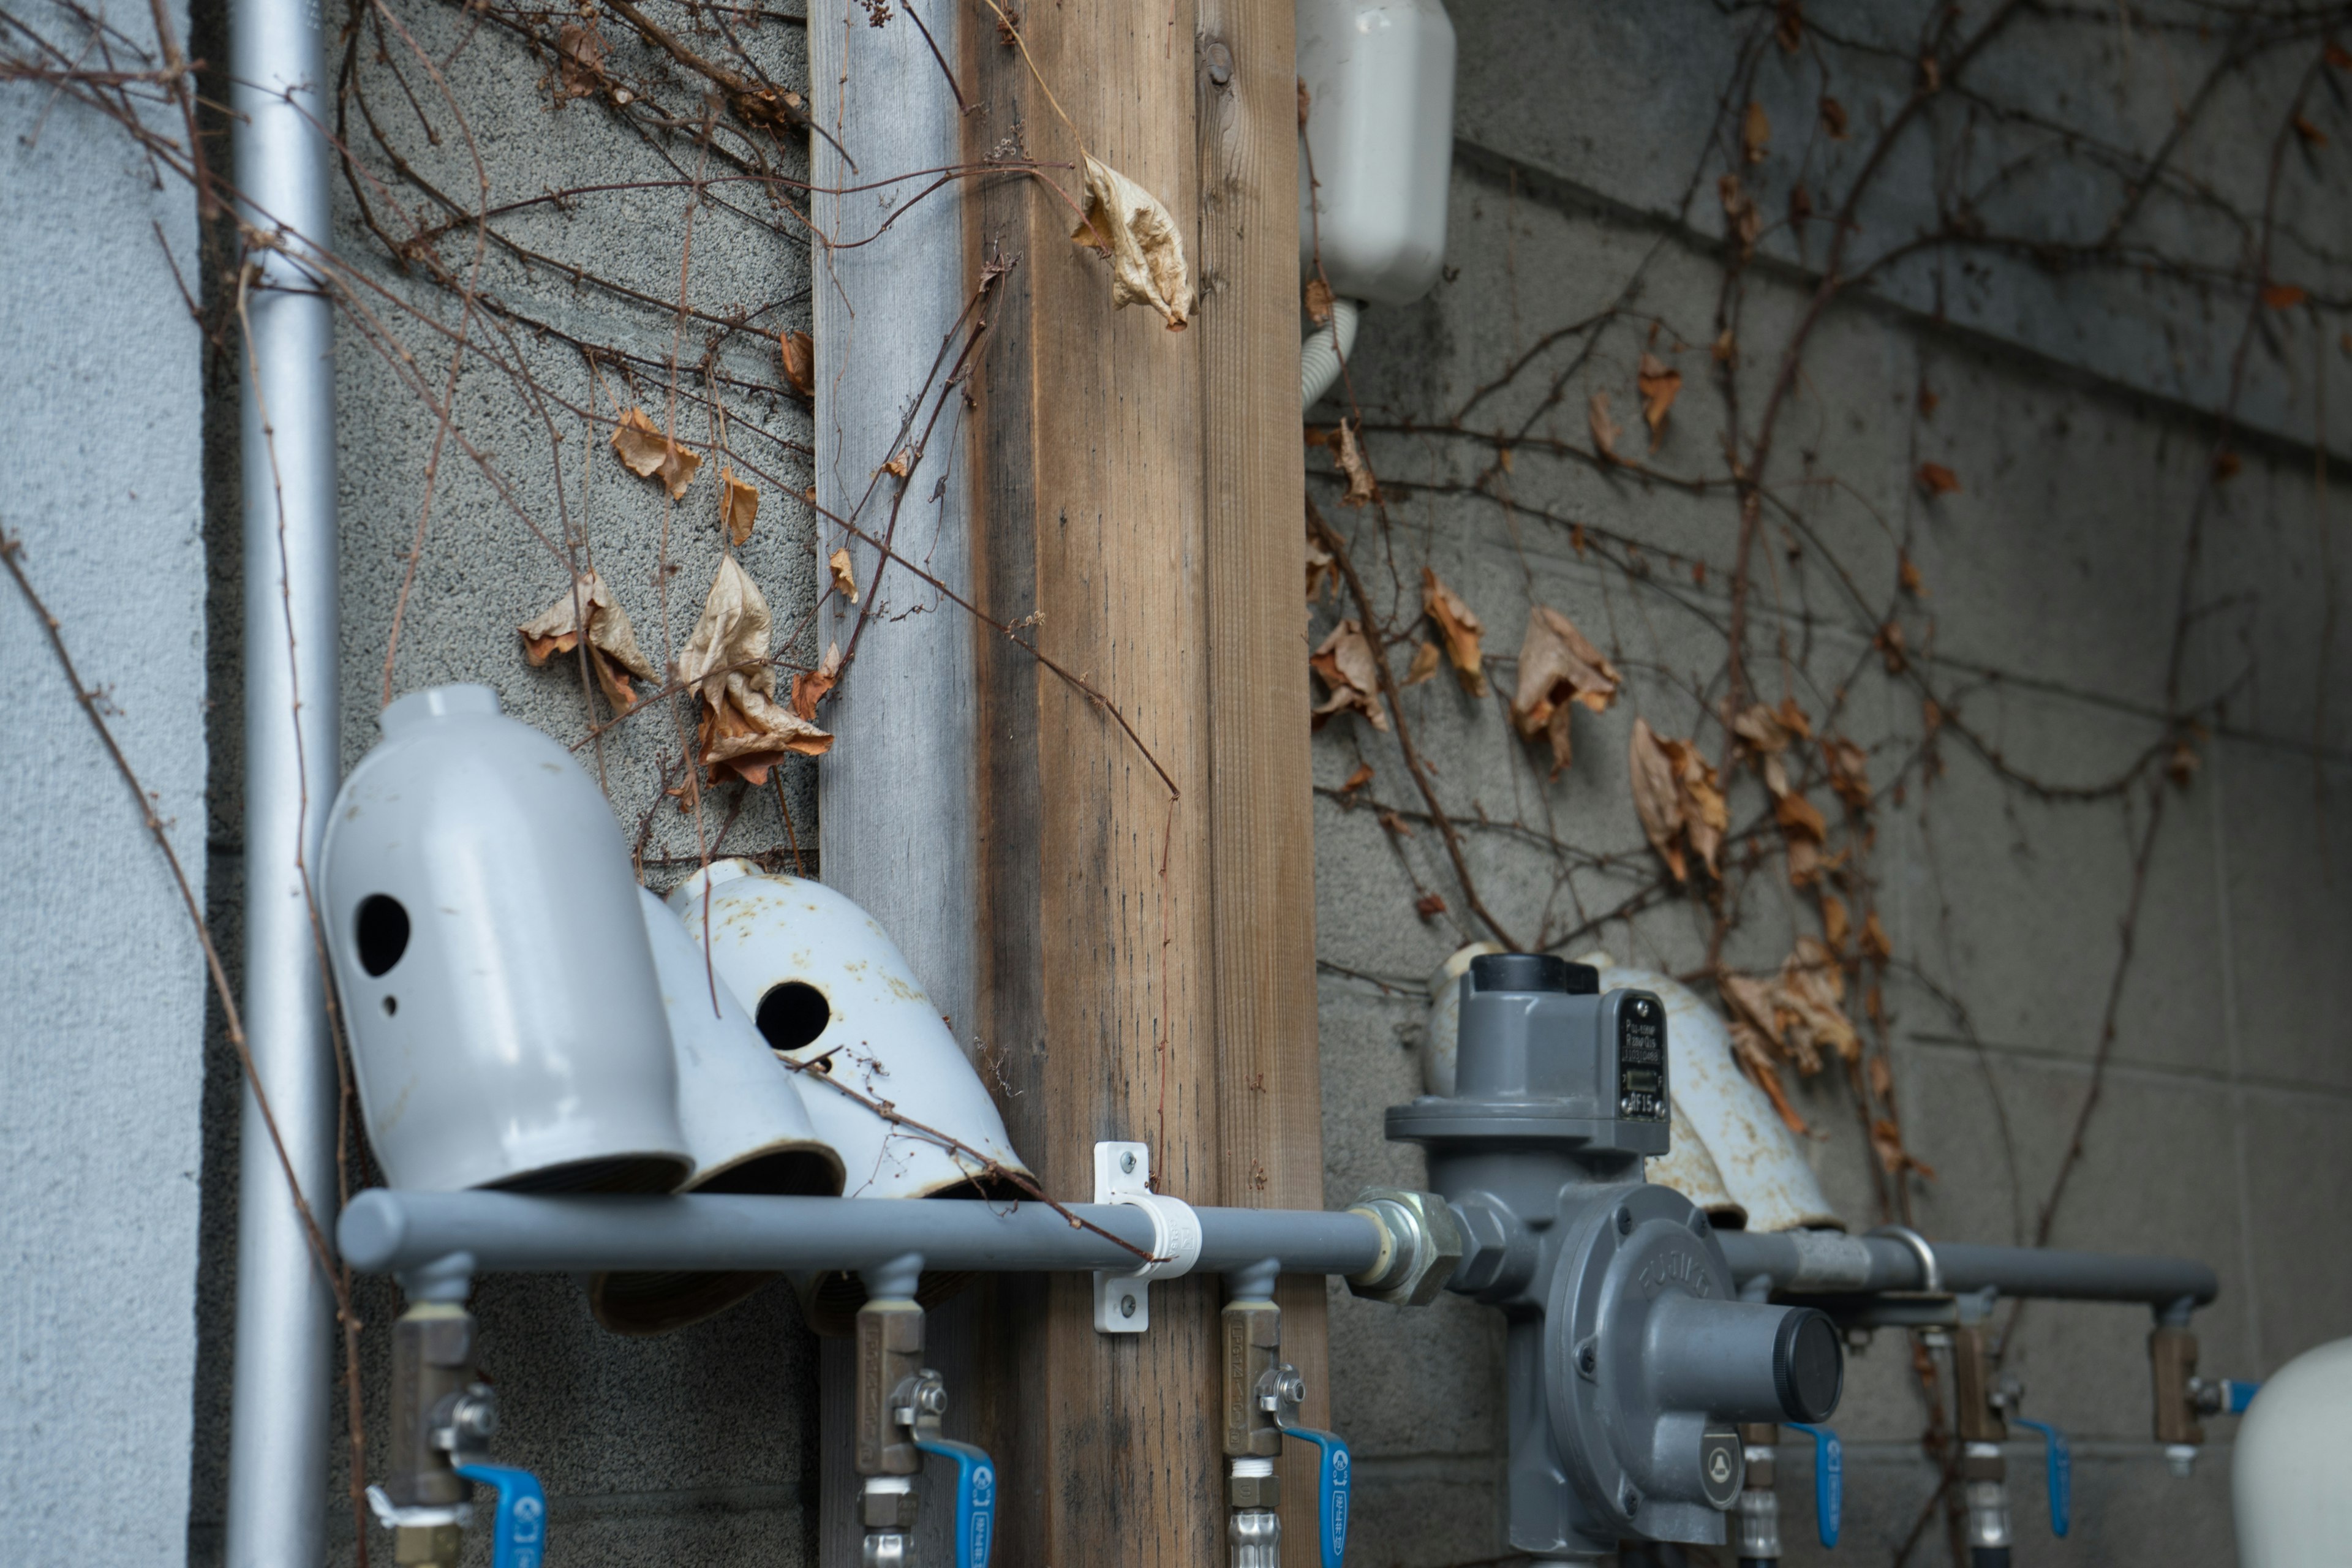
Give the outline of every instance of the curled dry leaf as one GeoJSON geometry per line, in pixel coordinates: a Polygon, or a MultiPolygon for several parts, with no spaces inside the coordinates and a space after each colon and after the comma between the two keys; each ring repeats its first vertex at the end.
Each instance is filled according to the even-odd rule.
{"type": "Polygon", "coordinates": [[[1343,797],[1351,795],[1370,783],[1374,776],[1374,770],[1369,763],[1360,763],[1339,787],[1339,793],[1343,797]]]}
{"type": "Polygon", "coordinates": [[[1881,652],[1888,674],[1900,674],[1907,667],[1907,652],[1905,634],[1900,622],[1890,620],[1879,628],[1873,640],[1873,647],[1881,652]]]}
{"type": "Polygon", "coordinates": [[[1823,942],[1834,952],[1843,953],[1850,930],[1850,917],[1844,902],[1833,895],[1823,893],[1821,903],[1823,929],[1823,942]]]}
{"type": "Polygon", "coordinates": [[[1661,739],[1637,716],[1629,752],[1634,805],[1648,837],[1678,881],[1688,879],[1685,849],[1696,852],[1710,875],[1720,877],[1717,856],[1728,824],[1727,808],[1716,773],[1690,741],[1661,739]]]}
{"type": "Polygon", "coordinates": [[[803,721],[814,721],[816,706],[838,683],[843,657],[837,641],[830,641],[824,658],[815,670],[794,673],[790,690],[790,702],[794,713],[803,721]]]}
{"type": "Polygon", "coordinates": [[[720,478],[720,513],[732,544],[740,546],[747,542],[753,532],[761,493],[753,486],[736,478],[730,468],[722,467],[720,478]]]}
{"type": "Polygon", "coordinates": [[[1682,386],[1680,372],[1667,365],[1654,355],[1645,352],[1642,356],[1637,375],[1637,386],[1642,401],[1643,416],[1651,434],[1650,450],[1655,451],[1663,438],[1663,430],[1670,409],[1682,386]]]}
{"type": "Polygon", "coordinates": [[[1351,422],[1343,420],[1335,431],[1338,462],[1348,481],[1348,487],[1339,504],[1349,507],[1360,507],[1378,500],[1377,483],[1364,457],[1359,438],[1351,422]]]}
{"type": "Polygon", "coordinates": [[[835,550],[827,560],[834,591],[843,595],[852,605],[857,604],[859,596],[851,558],[845,547],[835,550]]]}
{"type": "Polygon", "coordinates": [[[1784,1042],[1801,1072],[1809,1074],[1821,1067],[1821,1051],[1826,1048],[1849,1064],[1859,1059],[1862,1042],[1843,1011],[1845,989],[1843,969],[1834,954],[1817,938],[1799,937],[1795,951],[1784,962],[1773,995],[1784,1042]]]}
{"type": "Polygon", "coordinates": [[[603,79],[603,65],[608,47],[592,24],[574,21],[564,26],[558,33],[556,46],[559,78],[563,95],[571,99],[587,96],[596,91],[603,79]]]}
{"type": "Polygon", "coordinates": [[[1761,214],[1737,174],[1727,173],[1718,178],[1718,195],[1730,226],[1730,237],[1737,241],[1740,259],[1744,261],[1751,256],[1761,230],[1761,214]]]}
{"type": "Polygon", "coordinates": [[[1442,664],[1444,657],[1435,643],[1424,641],[1417,646],[1407,674],[1402,683],[1406,687],[1417,686],[1433,678],[1442,664]]]}
{"type": "Polygon", "coordinates": [[[1434,891],[1423,893],[1415,902],[1414,909],[1416,913],[1425,923],[1445,911],[1447,906],[1442,895],[1434,891]]]}
{"type": "Polygon", "coordinates": [[[1621,680],[1620,673],[1564,615],[1538,605],[1532,613],[1518,657],[1518,678],[1510,710],[1514,724],[1526,741],[1543,733],[1549,739],[1554,761],[1554,777],[1573,761],[1569,716],[1577,703],[1596,713],[1605,710],[1615,699],[1621,680]]]}
{"type": "Polygon", "coordinates": [[[813,337],[803,330],[787,330],[779,332],[782,373],[793,393],[803,398],[813,398],[814,368],[813,337]]]}
{"type": "Polygon", "coordinates": [[[1867,773],[1867,756],[1860,746],[1849,740],[1841,738],[1824,742],[1822,747],[1832,789],[1849,808],[1858,811],[1865,809],[1871,802],[1872,793],[1867,773]]]}
{"type": "Polygon", "coordinates": [[[1956,473],[1950,468],[1933,462],[1926,462],[1921,464],[1916,476],[1920,486],[1933,497],[1959,492],[1963,487],[1956,473]]]}
{"type": "Polygon", "coordinates": [[[627,711],[638,701],[628,677],[654,680],[655,669],[641,651],[629,619],[596,572],[586,573],[541,615],[519,627],[528,664],[542,668],[551,657],[572,652],[579,646],[583,619],[591,652],[590,665],[614,711],[627,711]]]}
{"type": "Polygon", "coordinates": [[[1464,691],[1473,697],[1485,697],[1486,690],[1482,648],[1483,623],[1454,590],[1444,584],[1432,568],[1423,568],[1424,610],[1444,637],[1446,652],[1464,691]]]}
{"type": "Polygon", "coordinates": [[[698,696],[703,708],[697,735],[701,762],[716,784],[730,773],[755,786],[767,784],[769,771],[789,752],[819,757],[830,748],[834,737],[774,700],[774,671],[769,660],[772,622],[763,595],[733,556],[721,556],[700,620],[677,659],[677,679],[698,696]]]}
{"type": "Polygon", "coordinates": [[[1920,569],[1906,552],[1898,555],[1898,582],[1903,591],[1915,598],[1925,598],[1928,595],[1920,569]]]}
{"type": "Polygon", "coordinates": [[[903,479],[909,476],[914,459],[913,449],[909,447],[901,449],[898,454],[884,464],[880,471],[903,479]]]}
{"type": "Polygon", "coordinates": [[[1330,691],[1326,702],[1313,710],[1313,726],[1318,729],[1335,713],[1349,710],[1362,713],[1376,730],[1386,731],[1388,725],[1378,697],[1379,678],[1372,648],[1357,621],[1349,617],[1339,622],[1310,658],[1310,668],[1330,691]]]}
{"type": "Polygon", "coordinates": [[[609,440],[613,448],[630,470],[641,477],[658,477],[674,500],[681,497],[698,471],[701,458],[678,447],[655,426],[640,406],[633,406],[621,416],[609,440]]]}
{"type": "Polygon", "coordinates": [[[1891,943],[1875,910],[1867,913],[1861,933],[1860,947],[1862,953],[1875,963],[1884,963],[1891,958],[1891,943]]]}
{"type": "Polygon", "coordinates": [[[1337,584],[1338,574],[1334,558],[1319,542],[1315,527],[1310,523],[1305,547],[1306,576],[1306,599],[1310,605],[1317,601],[1327,585],[1337,584]]]}
{"type": "Polygon", "coordinates": [[[1879,1118],[1873,1121],[1870,1133],[1873,1149],[1882,1166],[1889,1175],[1899,1176],[1907,1172],[1915,1172],[1927,1180],[1937,1179],[1934,1169],[1910,1153],[1903,1143],[1897,1124],[1891,1118],[1879,1118]]]}
{"type": "Polygon", "coordinates": [[[1775,803],[1775,818],[1786,837],[1791,839],[1804,838],[1818,846],[1825,841],[1826,823],[1822,812],[1801,793],[1791,790],[1779,795],[1775,803]]]}
{"type": "Polygon", "coordinates": [[[1113,277],[1112,299],[1115,308],[1139,302],[1160,313],[1171,331],[1187,328],[1195,300],[1178,226],[1161,203],[1138,184],[1088,154],[1086,158],[1086,181],[1090,205],[1071,238],[1110,261],[1113,277]]]}
{"type": "Polygon", "coordinates": [[[1824,132],[1833,141],[1845,141],[1848,132],[1848,116],[1843,107],[1835,98],[1824,95],[1819,101],[1820,117],[1824,132]]]}
{"type": "Polygon", "coordinates": [[[1310,321],[1318,324],[1329,322],[1333,312],[1333,293],[1328,282],[1319,276],[1307,282],[1304,293],[1305,310],[1310,321]]]}
{"type": "Polygon", "coordinates": [[[1771,134],[1771,126],[1768,114],[1759,101],[1751,100],[1747,104],[1742,121],[1741,143],[1744,161],[1750,164],[1760,163],[1766,156],[1771,134]]]}
{"type": "Polygon", "coordinates": [[[1609,396],[1605,391],[1595,391],[1590,396],[1588,404],[1588,420],[1598,455],[1604,462],[1615,460],[1614,447],[1622,429],[1612,417],[1609,396]]]}

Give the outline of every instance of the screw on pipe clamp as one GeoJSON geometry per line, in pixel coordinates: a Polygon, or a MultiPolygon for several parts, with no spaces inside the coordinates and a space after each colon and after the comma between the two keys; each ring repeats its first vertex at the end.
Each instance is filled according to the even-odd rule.
{"type": "Polygon", "coordinates": [[[1128,1205],[1144,1209],[1151,1217],[1153,1228],[1151,1257],[1129,1273],[1095,1271],[1095,1328],[1101,1333],[1140,1333],[1150,1327],[1147,1285],[1152,1279],[1177,1278],[1191,1271],[1202,1252],[1202,1232],[1197,1215],[1188,1204],[1150,1190],[1149,1145],[1131,1142],[1105,1142],[1095,1144],[1095,1202],[1099,1205],[1128,1205]]]}

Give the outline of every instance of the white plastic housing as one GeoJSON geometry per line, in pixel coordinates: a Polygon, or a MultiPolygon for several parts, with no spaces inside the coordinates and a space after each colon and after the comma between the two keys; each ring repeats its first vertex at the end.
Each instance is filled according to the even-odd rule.
{"type": "MultiPolygon", "coordinates": [[[[696,1168],[678,1190],[753,1194],[835,1195],[843,1188],[843,1167],[837,1153],[817,1136],[791,1071],[777,1058],[728,985],[717,979],[675,915],[656,895],[640,889],[639,904],[667,1017],[677,1072],[677,1115],[696,1168]]],[[[770,1272],[597,1273],[588,1283],[592,1311],[601,1324],[616,1332],[643,1335],[670,1331],[724,1311],[776,1277],[770,1272]]]]}
{"type": "Polygon", "coordinates": [[[2239,1568],[2304,1568],[2312,1564],[2343,1563],[2352,1542],[2352,1447],[2346,1442],[2346,1413],[2352,1410],[2352,1338],[2306,1350],[2264,1381],[2237,1431],[2231,1462],[2232,1500],[2239,1568]]]}
{"type": "Polygon", "coordinates": [[[764,873],[741,860],[727,859],[688,879],[669,896],[668,904],[698,947],[705,941],[704,887],[709,884],[708,948],[714,968],[771,1046],[795,1061],[821,1065],[796,1077],[817,1135],[839,1152],[847,1196],[921,1198],[971,1184],[991,1186],[983,1159],[1027,1175],[1010,1143],[1000,1114],[965,1055],[887,933],[854,902],[817,881],[764,873]],[[920,1132],[888,1121],[863,1100],[887,1102],[898,1115],[950,1136],[983,1158],[957,1153],[920,1132]]]}
{"type": "Polygon", "coordinates": [[[1440,276],[1445,247],[1456,48],[1454,30],[1441,0],[1297,0],[1297,70],[1312,96],[1305,137],[1315,184],[1308,185],[1307,158],[1302,155],[1300,226],[1302,276],[1311,278],[1318,241],[1323,268],[1336,295],[1377,303],[1407,304],[1427,293],[1440,276]]]}
{"type": "Polygon", "coordinates": [[[457,685],[411,693],[382,713],[383,740],[353,771],[338,795],[324,844],[320,892],[369,1142],[392,1186],[433,1192],[491,1186],[539,1191],[670,1191],[692,1166],[677,1118],[671,1042],[625,842],[603,795],[561,744],[502,713],[488,688],[457,685]]]}

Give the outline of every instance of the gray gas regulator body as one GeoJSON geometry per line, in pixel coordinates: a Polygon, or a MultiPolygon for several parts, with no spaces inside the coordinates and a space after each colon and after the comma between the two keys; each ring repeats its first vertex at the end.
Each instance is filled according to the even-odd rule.
{"type": "Polygon", "coordinates": [[[1599,1559],[1627,1540],[1720,1544],[1745,1479],[1738,1423],[1822,1422],[1834,1410],[1843,1384],[1843,1344],[1830,1319],[1815,1310],[1738,1300],[1727,1259],[1705,1214],[1677,1192],[1644,1181],[1644,1158],[1667,1152],[1671,1121],[1666,1013],[1657,996],[1632,989],[1600,994],[1598,972],[1549,955],[1479,956],[1463,977],[1456,1091],[1389,1110],[1388,1138],[1425,1145],[1431,1183],[1464,1231],[1463,1257],[1448,1288],[1502,1310],[1507,1321],[1510,1547],[1543,1559],[1599,1559]]]}

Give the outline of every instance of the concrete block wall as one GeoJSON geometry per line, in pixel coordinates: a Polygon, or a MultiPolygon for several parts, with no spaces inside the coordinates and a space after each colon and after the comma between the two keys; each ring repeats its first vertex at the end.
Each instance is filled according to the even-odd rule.
{"type": "MultiPolygon", "coordinates": [[[[2149,813],[2158,812],[2100,1100],[2050,1236],[2053,1245],[2188,1253],[2218,1268],[2224,1294],[2198,1321],[2208,1373],[2257,1377],[2352,1326],[2341,1254],[2352,1164],[2342,954],[2352,933],[2352,755],[2344,743],[2345,644],[2322,641],[2341,510],[2315,482],[2314,429],[2339,443],[2345,371],[2332,315],[2262,324],[2241,401],[2242,469],[2207,501],[2180,694],[2216,707],[2191,778],[2086,803],[2066,794],[2118,778],[2161,742],[2187,545],[2245,304],[2093,269],[2059,275],[1995,258],[1962,289],[1908,272],[1833,308],[1814,336],[1784,427],[1748,648],[1761,696],[1789,696],[1868,751],[1876,802],[1865,893],[1892,938],[1887,1036],[1906,1144],[1937,1175],[1910,1186],[1916,1224],[1936,1238],[2030,1242],[2092,1073],[2149,813]],[[1921,677],[1981,743],[1928,731],[1919,683],[1889,673],[1870,636],[1899,616],[1921,677]],[[1929,498],[1913,476],[1928,460],[1961,476],[1959,493],[1929,498]],[[1896,591],[1897,550],[1919,566],[1925,597],[1896,591]]],[[[1394,636],[1411,628],[1427,563],[1484,617],[1497,698],[1471,700],[1444,674],[1406,692],[1407,715],[1487,901],[1513,934],[1689,975],[1706,967],[1711,914],[1692,897],[1604,918],[1657,874],[1631,804],[1625,746],[1634,715],[1716,753],[1738,510],[1723,487],[1724,406],[1710,357],[1724,267],[1708,136],[1754,16],[1692,4],[1628,7],[1460,0],[1461,71],[1448,278],[1419,306],[1367,314],[1352,369],[1388,516],[1340,509],[1328,460],[1310,454],[1310,494],[1349,539],[1394,636]],[[1531,603],[1567,613],[1627,674],[1617,706],[1575,721],[1576,762],[1559,780],[1510,733],[1504,706],[1531,603]],[[1609,393],[1628,457],[1718,486],[1705,494],[1591,462],[1585,398],[1609,393]],[[1648,453],[1633,378],[1646,347],[1684,374],[1661,447],[1648,453]],[[1620,321],[1553,348],[1445,429],[1475,393],[1553,330],[1608,310],[1638,275],[1620,321]]],[[[1426,975],[1459,942],[1481,937],[1392,740],[1341,719],[1318,736],[1318,931],[1328,1194],[1423,1178],[1418,1152],[1381,1142],[1380,1110],[1415,1093],[1426,975]],[[1449,907],[1426,921],[1412,908],[1425,889],[1449,907]]],[[[1358,1563],[1431,1568],[1502,1559],[1500,1322],[1458,1302],[1408,1314],[1334,1292],[1333,1416],[1358,1453],[1358,1563]]],[[[2032,1414],[2074,1435],[2077,1494],[2069,1540],[2048,1535],[2031,1444],[2012,1449],[2020,1563],[2230,1562],[2228,1420],[2192,1479],[2170,1477],[2151,1437],[2143,1310],[2044,1304],[2024,1314],[2008,1352],[2032,1414]]],[[[1918,8],[1807,5],[1811,40],[1793,58],[1767,42],[1752,90],[1777,127],[1772,153],[1743,178],[1774,220],[1795,177],[1842,183],[1912,78],[1918,8]],[[1818,92],[1840,94],[1857,129],[1843,147],[1809,132],[1818,92]]],[[[2159,7],[2133,37],[2051,26],[1983,57],[1985,95],[2093,121],[2137,145],[2170,103],[2145,73],[2210,61],[2159,7]]],[[[1933,1492],[1923,1400],[1902,1337],[1884,1332],[1849,1365],[1846,1560],[1890,1561],[1933,1492]]],[[[1823,230],[1768,233],[1746,278],[1737,385],[1751,426],[1789,330],[1814,292],[1823,230]]],[[[1794,1088],[1825,1190],[1855,1229],[1882,1218],[1849,1095],[1827,1076],[1794,1088]]],[[[1819,918],[1770,862],[1728,878],[1727,964],[1769,970],[1819,918]]],[[[2272,110],[2239,105],[2206,125],[2197,166],[2258,186],[2283,79],[2256,75],[2272,110]]],[[[1935,168],[1923,136],[1864,224],[1875,236],[1932,226],[1935,168]]],[[[1811,1563],[1810,1457],[1787,1448],[1790,1560],[1811,1563]]],[[[2097,180],[2067,202],[2007,215],[2062,237],[2113,195],[2097,180]]],[[[2158,224],[2168,244],[2233,260],[2191,214],[2158,224]]],[[[1769,805],[1751,776],[1730,791],[1735,828],[1769,805]]],[[[2326,229],[2309,180],[2282,198],[2326,229]]],[[[1910,1560],[1947,1560],[1940,1517],[1910,1560]]],[[[2317,45],[2278,67],[2289,87],[2317,45]]]]}

